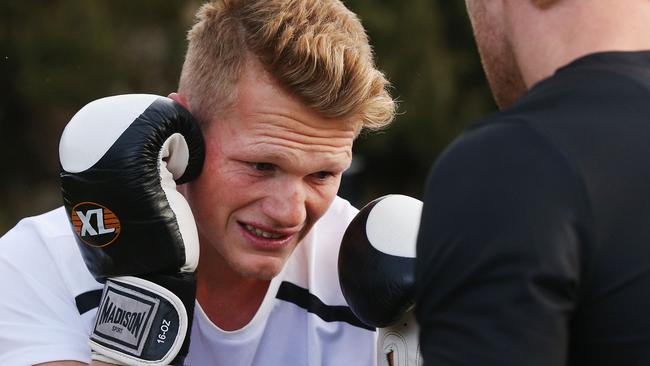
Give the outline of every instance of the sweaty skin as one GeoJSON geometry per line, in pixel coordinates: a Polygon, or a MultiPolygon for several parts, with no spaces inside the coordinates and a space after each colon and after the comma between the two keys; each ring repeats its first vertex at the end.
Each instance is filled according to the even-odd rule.
{"type": "Polygon", "coordinates": [[[257,311],[271,279],[280,272],[291,253],[333,201],[340,184],[341,175],[351,164],[352,148],[359,122],[355,118],[339,119],[323,118],[306,107],[296,98],[286,93],[258,62],[251,59],[239,83],[234,103],[204,129],[206,145],[206,159],[202,175],[183,189],[195,215],[201,243],[201,257],[198,270],[198,300],[213,322],[224,329],[237,329],[247,323],[257,311]]]}

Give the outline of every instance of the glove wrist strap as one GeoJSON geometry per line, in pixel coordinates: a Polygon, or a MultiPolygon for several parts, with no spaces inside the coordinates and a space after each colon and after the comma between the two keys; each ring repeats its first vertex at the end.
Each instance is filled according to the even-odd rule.
{"type": "Polygon", "coordinates": [[[93,351],[111,360],[130,365],[169,365],[178,353],[184,341],[188,326],[188,318],[186,309],[183,303],[174,293],[155,283],[137,277],[126,276],[107,279],[97,314],[97,319],[90,337],[90,346],[93,351]]]}

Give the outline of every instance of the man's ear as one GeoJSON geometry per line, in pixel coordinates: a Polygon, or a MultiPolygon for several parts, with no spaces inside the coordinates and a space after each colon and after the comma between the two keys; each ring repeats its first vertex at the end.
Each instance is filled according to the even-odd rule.
{"type": "Polygon", "coordinates": [[[176,92],[173,92],[168,95],[169,98],[182,105],[185,109],[190,110],[190,105],[185,96],[176,92]]]}

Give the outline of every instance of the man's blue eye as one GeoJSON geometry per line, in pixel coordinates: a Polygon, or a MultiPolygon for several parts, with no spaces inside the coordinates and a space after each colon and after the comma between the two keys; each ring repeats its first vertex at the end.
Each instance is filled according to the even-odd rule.
{"type": "Polygon", "coordinates": [[[253,168],[259,171],[269,171],[273,170],[273,165],[269,163],[253,163],[253,168]]]}
{"type": "Polygon", "coordinates": [[[328,178],[333,176],[334,175],[330,172],[324,171],[320,171],[318,172],[313,174],[313,176],[317,178],[317,179],[324,180],[328,178]]]}

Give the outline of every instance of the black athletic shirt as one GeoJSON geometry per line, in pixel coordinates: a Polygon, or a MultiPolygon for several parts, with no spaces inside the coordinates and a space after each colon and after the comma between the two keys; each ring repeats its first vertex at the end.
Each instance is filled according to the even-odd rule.
{"type": "Polygon", "coordinates": [[[418,240],[416,275],[418,290],[416,312],[421,328],[421,344],[425,365],[440,366],[453,365],[494,366],[618,365],[623,366],[650,365],[650,51],[646,52],[609,52],[586,56],[557,71],[555,75],[537,84],[513,107],[484,120],[470,128],[452,144],[435,163],[427,182],[422,220],[418,240]]]}

